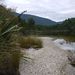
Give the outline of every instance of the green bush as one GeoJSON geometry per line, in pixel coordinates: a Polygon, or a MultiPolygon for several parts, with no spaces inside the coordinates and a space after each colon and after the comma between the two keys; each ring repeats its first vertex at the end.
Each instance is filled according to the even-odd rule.
{"type": "Polygon", "coordinates": [[[20,47],[25,48],[42,48],[42,41],[39,39],[38,38],[29,36],[30,37],[20,37],[19,40],[20,47]]]}

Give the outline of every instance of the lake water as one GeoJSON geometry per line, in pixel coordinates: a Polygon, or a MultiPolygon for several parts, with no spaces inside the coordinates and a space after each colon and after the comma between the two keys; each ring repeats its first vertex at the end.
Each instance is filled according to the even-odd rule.
{"type": "Polygon", "coordinates": [[[56,43],[54,44],[64,50],[75,50],[75,42],[67,42],[63,39],[57,39],[52,42],[56,43]]]}

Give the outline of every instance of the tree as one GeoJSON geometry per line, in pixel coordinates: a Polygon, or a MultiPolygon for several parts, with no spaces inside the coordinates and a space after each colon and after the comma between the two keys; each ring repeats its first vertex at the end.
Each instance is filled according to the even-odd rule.
{"type": "Polygon", "coordinates": [[[33,30],[35,27],[35,22],[33,18],[29,18],[27,22],[28,22],[29,29],[33,30]]]}
{"type": "Polygon", "coordinates": [[[28,26],[28,28],[29,32],[28,32],[30,35],[35,34],[35,22],[33,18],[31,17],[30,17],[27,22],[28,26]]]}

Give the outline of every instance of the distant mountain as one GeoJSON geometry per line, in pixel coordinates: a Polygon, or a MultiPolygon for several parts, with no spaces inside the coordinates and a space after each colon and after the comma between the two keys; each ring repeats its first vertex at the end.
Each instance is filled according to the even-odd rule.
{"type": "MultiPolygon", "coordinates": [[[[55,25],[56,23],[56,22],[49,19],[37,16],[28,14],[23,14],[21,17],[22,19],[27,21],[29,18],[33,18],[36,24],[39,25],[55,25]]],[[[16,13],[17,17],[19,14],[20,13],[16,13]]]]}

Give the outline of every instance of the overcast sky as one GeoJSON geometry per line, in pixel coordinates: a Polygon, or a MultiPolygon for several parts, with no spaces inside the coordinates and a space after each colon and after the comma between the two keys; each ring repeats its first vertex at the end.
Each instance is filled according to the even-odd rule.
{"type": "Polygon", "coordinates": [[[17,10],[17,12],[21,12],[25,10],[27,10],[27,11],[26,15],[27,13],[30,14],[35,15],[47,18],[51,19],[55,21],[61,21],[68,18],[75,17],[75,0],[6,0],[6,3],[8,7],[16,8],[17,10]]]}

